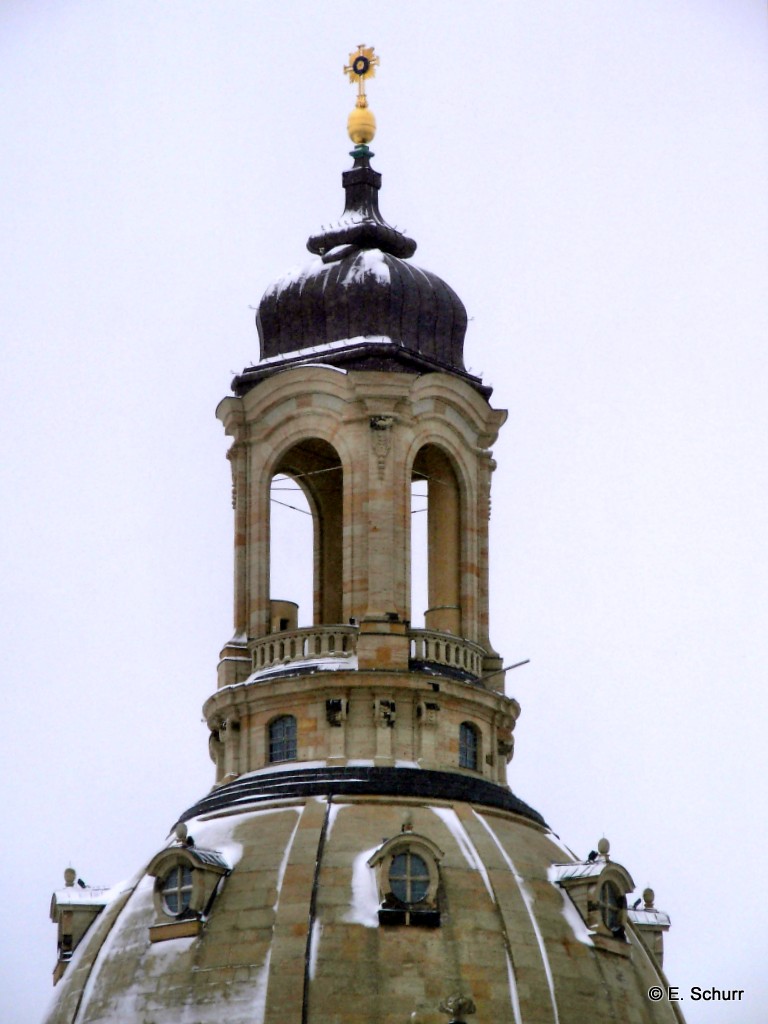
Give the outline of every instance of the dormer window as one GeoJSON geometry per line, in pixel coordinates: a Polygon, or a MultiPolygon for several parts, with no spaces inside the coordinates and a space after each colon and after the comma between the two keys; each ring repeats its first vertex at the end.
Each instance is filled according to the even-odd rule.
{"type": "Polygon", "coordinates": [[[109,900],[110,892],[107,888],[87,886],[79,877],[73,868],[69,867],[64,872],[65,888],[55,891],[52,897],[50,912],[51,918],[57,926],[57,961],[53,975],[53,983],[57,984],[64,972],[76,948],[109,900]]]}
{"type": "Polygon", "coordinates": [[[273,720],[268,726],[269,748],[269,762],[271,763],[297,759],[297,733],[295,716],[283,715],[273,720]]]}
{"type": "Polygon", "coordinates": [[[201,934],[223,879],[230,873],[230,866],[218,851],[199,848],[188,835],[185,825],[179,824],[176,829],[177,842],[156,855],[149,864],[147,873],[155,879],[154,893],[155,923],[149,929],[150,941],[155,942],[201,934]]]}
{"type": "Polygon", "coordinates": [[[459,766],[473,770],[477,770],[479,762],[479,737],[477,727],[467,721],[460,725],[459,734],[459,766]]]}
{"type": "Polygon", "coordinates": [[[439,862],[444,854],[430,839],[406,830],[400,835],[385,842],[367,863],[376,870],[380,904],[378,915],[380,925],[393,926],[401,925],[427,927],[438,927],[440,922],[439,893],[439,862]]]}
{"type": "Polygon", "coordinates": [[[597,850],[592,852],[585,861],[551,865],[550,879],[563,889],[578,910],[588,930],[592,943],[599,948],[623,955],[628,955],[629,947],[626,937],[627,911],[626,894],[633,890],[634,884],[626,869],[609,858],[610,845],[607,839],[601,837],[597,850]]]}

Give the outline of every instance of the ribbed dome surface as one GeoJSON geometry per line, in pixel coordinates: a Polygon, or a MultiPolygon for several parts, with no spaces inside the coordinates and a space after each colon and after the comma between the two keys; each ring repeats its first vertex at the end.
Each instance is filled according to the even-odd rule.
{"type": "Polygon", "coordinates": [[[341,175],[346,197],[344,212],[338,222],[309,239],[306,247],[317,257],[308,264],[279,278],[267,289],[258,306],[256,322],[260,340],[261,363],[244,371],[232,385],[239,395],[284,364],[307,357],[344,368],[415,372],[445,371],[459,374],[485,394],[491,391],[464,370],[463,346],[467,323],[466,310],[458,294],[437,275],[406,262],[416,249],[416,242],[383,220],[377,205],[382,176],[370,166],[370,152],[363,146],[356,149],[354,167],[341,175]]]}
{"type": "Polygon", "coordinates": [[[458,295],[438,277],[378,248],[367,249],[345,246],[347,254],[338,260],[328,261],[318,258],[301,270],[278,281],[266,292],[259,305],[257,319],[262,358],[270,358],[349,339],[379,339],[410,350],[451,369],[463,370],[463,344],[467,322],[466,310],[458,295]]]}
{"type": "Polygon", "coordinates": [[[545,827],[515,814],[463,801],[336,794],[301,796],[253,807],[245,801],[187,821],[196,849],[217,850],[233,869],[210,904],[201,934],[152,943],[149,933],[157,918],[153,878],[142,871],[103,911],[78,948],[60,984],[48,1024],[95,1024],[107,1021],[128,1024],[355,1024],[404,1024],[415,1012],[425,1024],[444,1022],[437,1006],[456,992],[472,998],[478,1024],[672,1024],[679,1020],[672,1004],[650,1002],[647,989],[666,982],[636,934],[628,927],[624,956],[599,948],[564,890],[555,882],[552,865],[574,859],[545,827]],[[404,838],[435,851],[439,860],[438,921],[422,927],[387,926],[379,917],[380,900],[373,863],[384,843],[404,838]]]}

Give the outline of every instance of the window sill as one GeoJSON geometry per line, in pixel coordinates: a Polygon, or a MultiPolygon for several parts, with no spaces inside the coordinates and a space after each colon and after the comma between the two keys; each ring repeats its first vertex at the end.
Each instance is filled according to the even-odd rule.
{"type": "Polygon", "coordinates": [[[177,938],[197,936],[202,932],[202,921],[196,917],[150,926],[149,931],[150,942],[155,943],[177,938]]]}
{"type": "Polygon", "coordinates": [[[405,926],[429,928],[437,928],[440,924],[440,912],[436,910],[414,910],[395,908],[381,908],[378,912],[379,923],[383,926],[405,926]]]}
{"type": "Polygon", "coordinates": [[[600,949],[620,956],[627,957],[631,956],[631,945],[624,939],[616,938],[594,933],[592,933],[592,940],[595,947],[600,949]]]}

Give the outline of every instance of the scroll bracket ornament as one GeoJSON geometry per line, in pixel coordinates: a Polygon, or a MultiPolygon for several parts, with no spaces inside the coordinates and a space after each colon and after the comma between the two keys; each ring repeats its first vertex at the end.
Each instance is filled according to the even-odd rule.
{"type": "Polygon", "coordinates": [[[370,417],[370,425],[373,449],[376,456],[379,480],[383,480],[387,456],[391,448],[392,436],[392,427],[394,423],[394,417],[383,415],[375,415],[370,417]]]}

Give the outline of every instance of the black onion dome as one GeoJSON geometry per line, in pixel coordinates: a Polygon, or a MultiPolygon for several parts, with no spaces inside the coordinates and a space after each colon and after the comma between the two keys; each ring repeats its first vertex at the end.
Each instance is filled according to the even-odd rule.
{"type": "Polygon", "coordinates": [[[370,151],[361,145],[354,151],[354,167],[341,175],[346,197],[345,209],[338,223],[309,238],[307,246],[316,258],[299,270],[293,271],[271,284],[260,301],[256,317],[261,349],[261,363],[243,372],[232,384],[239,395],[275,370],[308,359],[350,369],[391,370],[409,372],[447,371],[459,374],[487,395],[490,390],[465,371],[462,352],[468,316],[460,298],[439,276],[405,262],[416,250],[416,242],[383,220],[377,205],[382,176],[370,166],[370,151]]]}
{"type": "Polygon", "coordinates": [[[335,249],[295,274],[283,279],[267,291],[260,304],[257,317],[262,359],[279,356],[320,345],[355,339],[375,339],[412,350],[451,368],[463,370],[463,343],[467,320],[465,308],[456,293],[436,275],[413,266],[381,249],[343,245],[344,255],[338,256],[335,249]]]}

